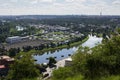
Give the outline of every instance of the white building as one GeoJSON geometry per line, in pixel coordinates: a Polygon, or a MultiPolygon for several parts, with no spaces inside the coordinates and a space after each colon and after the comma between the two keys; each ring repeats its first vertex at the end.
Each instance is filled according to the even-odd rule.
{"type": "Polygon", "coordinates": [[[70,57],[66,59],[65,60],[65,66],[71,66],[72,64],[72,58],[70,57]]]}
{"type": "Polygon", "coordinates": [[[25,28],[21,26],[16,26],[17,31],[23,31],[25,28]]]}
{"type": "Polygon", "coordinates": [[[12,43],[10,44],[20,42],[22,39],[20,36],[15,36],[11,37],[8,37],[6,40],[7,43],[12,43]]]}

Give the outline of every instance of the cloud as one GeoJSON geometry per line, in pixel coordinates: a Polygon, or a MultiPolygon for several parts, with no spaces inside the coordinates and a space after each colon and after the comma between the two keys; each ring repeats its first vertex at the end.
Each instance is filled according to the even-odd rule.
{"type": "Polygon", "coordinates": [[[64,0],[67,2],[75,2],[73,3],[77,2],[81,2],[79,3],[84,2],[87,0],[64,0]]]}
{"type": "Polygon", "coordinates": [[[38,0],[41,2],[54,2],[56,0],[38,0]]]}
{"type": "Polygon", "coordinates": [[[116,15],[120,14],[120,7],[118,5],[120,2],[120,0],[118,0],[112,1],[112,0],[108,2],[108,0],[3,0],[5,2],[1,2],[3,1],[1,0],[0,3],[1,4],[0,7],[0,14],[60,14],[58,15],[63,14],[78,14],[78,15],[82,14],[95,15],[100,13],[102,9],[103,13],[104,14],[112,14],[116,15]],[[117,3],[117,7],[116,5],[117,3]]]}
{"type": "Polygon", "coordinates": [[[120,0],[115,0],[115,2],[114,0],[112,4],[115,5],[120,5],[120,0]]]}
{"type": "Polygon", "coordinates": [[[38,0],[34,0],[29,3],[33,4],[37,4],[38,2],[38,0]]]}
{"type": "Polygon", "coordinates": [[[11,2],[15,3],[19,1],[17,0],[10,0],[10,2],[11,2]]]}
{"type": "Polygon", "coordinates": [[[45,3],[43,4],[48,3],[54,3],[56,1],[54,0],[29,0],[31,1],[27,1],[30,2],[32,4],[42,4],[45,3]]]}

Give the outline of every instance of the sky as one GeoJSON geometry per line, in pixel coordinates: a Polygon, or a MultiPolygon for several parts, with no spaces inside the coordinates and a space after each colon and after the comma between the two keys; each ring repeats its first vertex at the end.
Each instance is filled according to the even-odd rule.
{"type": "Polygon", "coordinates": [[[0,0],[0,15],[99,15],[101,11],[103,15],[120,15],[120,0],[0,0]]]}

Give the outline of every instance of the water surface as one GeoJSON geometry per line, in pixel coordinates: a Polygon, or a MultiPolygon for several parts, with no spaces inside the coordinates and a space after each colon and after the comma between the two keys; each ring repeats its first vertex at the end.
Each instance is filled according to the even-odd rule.
{"type": "MultiPolygon", "coordinates": [[[[66,58],[70,56],[71,55],[72,55],[78,50],[79,46],[77,47],[73,47],[68,49],[66,48],[58,51],[57,49],[55,52],[46,52],[42,55],[35,55],[34,58],[38,61],[36,63],[40,64],[43,63],[48,63],[49,59],[48,61],[47,58],[52,57],[56,57],[57,62],[58,61],[66,58]]],[[[84,47],[86,46],[91,48],[97,45],[98,44],[100,44],[102,40],[102,38],[99,38],[95,36],[89,35],[89,39],[81,45],[84,47]]]]}

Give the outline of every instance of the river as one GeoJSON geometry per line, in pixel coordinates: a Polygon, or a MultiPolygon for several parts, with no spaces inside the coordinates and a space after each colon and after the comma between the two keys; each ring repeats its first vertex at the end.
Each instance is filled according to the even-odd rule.
{"type": "MultiPolygon", "coordinates": [[[[34,57],[34,59],[38,60],[35,62],[39,64],[44,63],[48,63],[49,60],[47,59],[50,57],[56,57],[54,58],[58,61],[66,58],[70,56],[71,55],[72,55],[78,50],[79,46],[77,47],[73,47],[68,49],[66,48],[58,51],[57,49],[55,52],[46,52],[42,55],[36,55],[32,56],[34,57]]],[[[98,43],[99,45],[102,41],[102,38],[97,37],[95,36],[89,35],[89,39],[81,45],[84,47],[86,46],[91,48],[97,45],[98,43]]]]}

